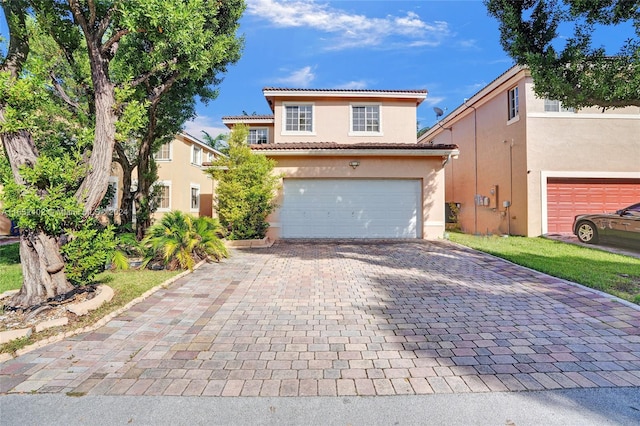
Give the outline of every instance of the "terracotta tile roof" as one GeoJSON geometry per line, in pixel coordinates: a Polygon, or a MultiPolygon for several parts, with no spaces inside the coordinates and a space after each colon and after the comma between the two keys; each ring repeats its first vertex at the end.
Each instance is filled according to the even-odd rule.
{"type": "Polygon", "coordinates": [[[274,115],[234,115],[232,116],[224,116],[223,115],[222,120],[246,120],[248,121],[253,120],[257,120],[274,119],[274,115]]]}
{"type": "Polygon", "coordinates": [[[366,143],[368,142],[348,144],[332,142],[300,142],[296,143],[278,143],[251,145],[253,150],[347,150],[351,150],[355,149],[360,150],[449,150],[458,149],[458,145],[444,144],[428,144],[406,143],[366,143]]]}
{"type": "Polygon", "coordinates": [[[307,92],[336,92],[353,93],[351,92],[360,93],[396,93],[419,94],[426,94],[428,93],[426,89],[413,89],[407,90],[403,89],[399,90],[383,89],[322,89],[300,88],[269,87],[264,87],[262,91],[284,91],[307,92]]]}

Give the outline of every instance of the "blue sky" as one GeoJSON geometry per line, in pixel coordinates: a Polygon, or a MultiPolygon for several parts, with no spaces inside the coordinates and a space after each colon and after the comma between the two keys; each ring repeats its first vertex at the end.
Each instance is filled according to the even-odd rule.
{"type": "MultiPolygon", "coordinates": [[[[219,97],[207,105],[198,105],[198,118],[185,124],[185,131],[200,138],[204,129],[214,136],[227,129],[221,123],[221,116],[248,113],[271,114],[262,93],[262,87],[384,89],[428,89],[427,100],[417,109],[420,126],[434,125],[436,119],[433,106],[451,111],[514,64],[499,45],[498,21],[488,16],[481,0],[392,0],[388,1],[352,0],[247,0],[247,9],[240,22],[240,32],[246,39],[242,57],[236,65],[230,66],[219,89],[219,97]]],[[[595,41],[616,53],[624,39],[634,35],[630,24],[622,27],[600,30],[595,41]]],[[[7,35],[6,25],[3,18],[0,22],[0,33],[7,35]]]]}
{"type": "Polygon", "coordinates": [[[343,88],[366,89],[428,89],[427,100],[417,109],[420,126],[432,125],[435,121],[434,105],[450,111],[511,66],[513,62],[503,51],[499,43],[498,23],[488,16],[482,1],[368,1],[364,0],[312,1],[247,0],[247,9],[241,21],[240,31],[245,37],[245,49],[240,61],[230,68],[220,88],[219,98],[207,106],[199,108],[199,117],[184,128],[196,137],[202,128],[215,134],[222,130],[221,116],[241,114],[243,110],[249,113],[267,114],[271,112],[262,94],[262,87],[343,88]]]}

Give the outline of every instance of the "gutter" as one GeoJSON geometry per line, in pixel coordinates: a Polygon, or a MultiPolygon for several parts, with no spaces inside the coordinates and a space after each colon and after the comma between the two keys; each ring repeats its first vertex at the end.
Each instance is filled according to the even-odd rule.
{"type": "Polygon", "coordinates": [[[422,149],[418,150],[408,149],[319,149],[297,150],[264,150],[253,150],[253,153],[275,157],[280,156],[321,156],[348,157],[356,155],[366,157],[378,156],[389,157],[451,157],[456,158],[459,154],[459,149],[438,149],[428,150],[422,149]]]}

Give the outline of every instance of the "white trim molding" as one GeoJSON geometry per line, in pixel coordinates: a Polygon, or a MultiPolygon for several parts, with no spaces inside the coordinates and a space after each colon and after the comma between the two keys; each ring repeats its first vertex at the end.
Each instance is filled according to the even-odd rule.
{"type": "Polygon", "coordinates": [[[191,212],[200,212],[201,192],[200,185],[195,183],[190,183],[189,198],[189,208],[191,212]],[[195,208],[192,207],[192,192],[190,192],[194,189],[197,189],[197,195],[198,199],[197,203],[197,207],[195,208]]]}
{"type": "MultiPolygon", "coordinates": [[[[384,136],[383,132],[382,119],[382,103],[378,102],[353,102],[349,104],[349,129],[348,136],[365,137],[379,137],[384,136]],[[353,124],[354,126],[353,119],[354,107],[374,107],[378,107],[378,131],[353,131],[353,124]]],[[[365,111],[365,121],[366,119],[366,109],[365,111]]]]}
{"type": "Polygon", "coordinates": [[[159,212],[167,212],[171,211],[172,205],[172,182],[169,180],[159,180],[154,183],[153,186],[159,185],[163,186],[168,187],[168,207],[164,208],[160,207],[158,207],[156,211],[159,212]]]}
{"type": "Polygon", "coordinates": [[[283,102],[282,105],[281,128],[281,135],[308,136],[316,136],[315,128],[316,130],[316,119],[315,102],[283,102]],[[311,106],[311,131],[306,131],[294,130],[296,131],[287,130],[287,107],[292,107],[295,106],[311,106]]]}

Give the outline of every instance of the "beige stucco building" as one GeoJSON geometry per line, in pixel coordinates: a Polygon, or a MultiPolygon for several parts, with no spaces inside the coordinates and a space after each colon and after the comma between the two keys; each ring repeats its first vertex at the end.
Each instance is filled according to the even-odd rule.
{"type": "MultiPolygon", "coordinates": [[[[173,210],[178,210],[198,216],[213,216],[213,180],[204,172],[206,168],[205,164],[211,162],[221,154],[210,146],[200,141],[187,133],[182,132],[175,136],[173,140],[163,145],[154,157],[158,167],[158,179],[153,186],[160,187],[157,211],[152,216],[154,220],[158,220],[166,213],[173,210]]],[[[114,162],[112,166],[111,184],[118,188],[108,208],[117,211],[121,203],[122,191],[122,172],[119,164],[114,162]]],[[[134,186],[136,183],[137,169],[133,170],[134,186]]]]}
{"type": "Polygon", "coordinates": [[[444,190],[444,164],[458,153],[457,148],[449,143],[435,145],[417,144],[416,129],[416,109],[427,96],[426,90],[354,90],[266,88],[262,91],[274,115],[222,117],[229,129],[239,122],[249,126],[249,142],[254,152],[275,159],[277,163],[275,173],[284,175],[277,201],[279,208],[270,218],[269,238],[418,238],[433,239],[442,237],[445,225],[444,190]]]}
{"type": "Polygon", "coordinates": [[[612,211],[640,201],[640,108],[632,107],[605,110],[592,108],[575,111],[563,108],[559,102],[537,98],[533,91],[533,81],[527,69],[514,66],[462,104],[418,139],[421,144],[457,144],[460,150],[459,160],[446,164],[446,202],[459,204],[458,222],[464,232],[482,234],[506,234],[530,236],[570,232],[574,215],[582,213],[612,211]]]}

